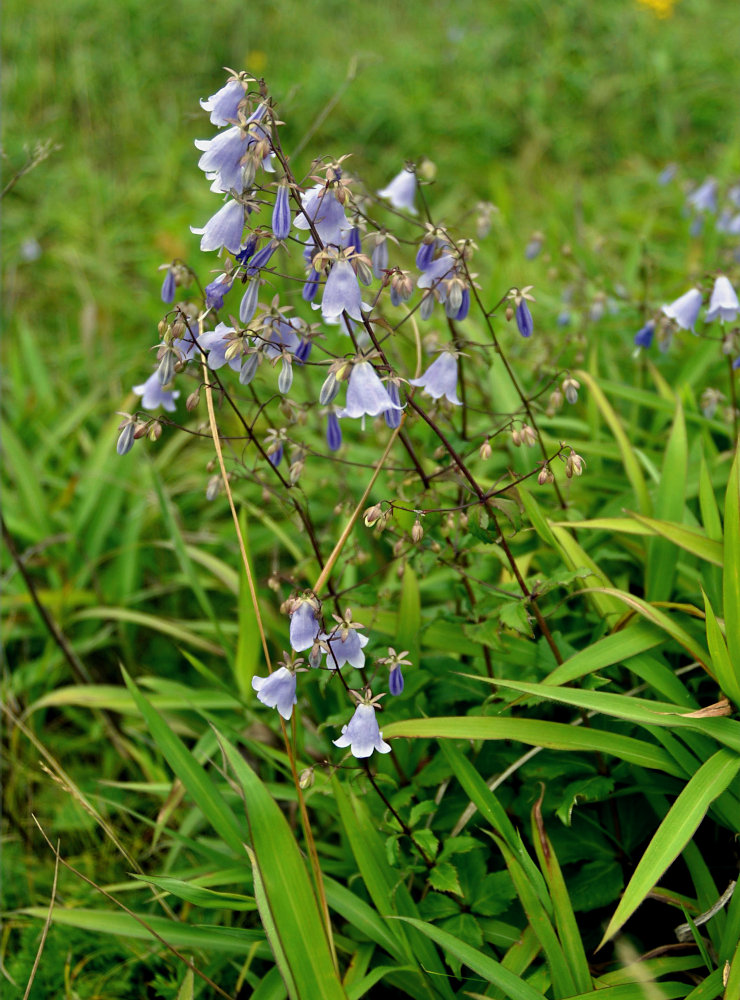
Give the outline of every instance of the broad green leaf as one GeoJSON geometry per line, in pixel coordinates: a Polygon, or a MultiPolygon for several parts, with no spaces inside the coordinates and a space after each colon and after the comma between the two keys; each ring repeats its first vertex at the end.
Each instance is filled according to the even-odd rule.
{"type": "Polygon", "coordinates": [[[657,625],[681,645],[697,660],[709,671],[709,656],[706,650],[684,629],[662,610],[633,595],[617,589],[608,589],[608,593],[616,597],[641,615],[647,620],[657,625]]]}
{"type": "Polygon", "coordinates": [[[544,995],[505,968],[498,962],[440,928],[417,919],[403,916],[399,918],[416,928],[422,933],[438,944],[443,951],[452,955],[469,968],[482,977],[489,983],[495,985],[504,990],[509,1000],[545,1000],[544,995]]]}
{"type": "Polygon", "coordinates": [[[172,770],[178,777],[215,831],[238,856],[242,856],[244,835],[235,817],[219,791],[214,778],[197,761],[185,745],[143,695],[126,671],[122,670],[127,687],[147,726],[148,731],[172,770]]]}
{"type": "Polygon", "coordinates": [[[724,559],[722,546],[720,542],[710,538],[701,530],[681,524],[645,517],[636,513],[631,513],[632,517],[652,533],[657,534],[682,549],[705,560],[714,566],[722,567],[724,559]]]}
{"type": "MultiPolygon", "coordinates": [[[[132,915],[122,911],[111,911],[78,907],[68,909],[60,906],[54,906],[51,922],[78,928],[86,931],[124,937],[152,942],[155,933],[173,947],[228,953],[242,957],[253,948],[258,957],[268,959],[272,956],[262,931],[204,925],[194,925],[157,915],[145,914],[132,915]]],[[[48,906],[24,908],[18,912],[44,921],[48,915],[48,906]]]]}
{"type": "Polygon", "coordinates": [[[281,955],[290,972],[290,980],[286,981],[289,991],[294,981],[297,996],[303,998],[322,996],[326,1000],[346,1000],[346,995],[336,970],[327,938],[325,926],[303,858],[283,812],[237,749],[222,736],[219,741],[243,791],[250,834],[255,882],[259,878],[264,896],[264,905],[259,905],[263,921],[268,910],[272,924],[268,932],[268,937],[276,952],[276,956],[281,955]]]}
{"type": "Polygon", "coordinates": [[[177,642],[207,651],[217,655],[223,656],[224,652],[221,647],[201,637],[181,622],[168,619],[159,616],[122,607],[95,607],[78,612],[73,616],[72,621],[92,620],[105,622],[112,621],[118,621],[131,623],[159,632],[172,638],[177,642]]]}
{"type": "Polygon", "coordinates": [[[254,899],[240,894],[216,891],[191,882],[167,876],[142,876],[133,874],[133,878],[149,883],[177,897],[201,907],[238,911],[252,911],[257,908],[254,899]]]}
{"type": "Polygon", "coordinates": [[[651,743],[606,731],[553,722],[516,718],[492,717],[439,717],[441,718],[399,720],[383,726],[384,739],[401,737],[414,738],[478,740],[514,740],[530,745],[570,751],[589,751],[609,754],[646,768],[659,770],[682,778],[684,774],[667,752],[651,743]]]}
{"type": "Polygon", "coordinates": [[[640,512],[648,516],[652,515],[652,505],[645,481],[640,463],[618,416],[600,386],[604,384],[600,379],[598,383],[587,371],[577,371],[574,376],[586,384],[590,397],[594,399],[605,421],[609,427],[618,445],[626,474],[634,491],[640,512]]]}
{"type": "MultiPolygon", "coordinates": [[[[111,685],[78,685],[56,689],[46,695],[29,707],[27,715],[45,707],[73,705],[82,707],[104,709],[127,714],[138,713],[138,707],[129,691],[119,686],[111,685]]],[[[228,709],[237,710],[241,707],[239,701],[229,694],[204,688],[189,688],[186,693],[155,693],[148,696],[149,703],[155,708],[161,711],[182,710],[195,710],[214,711],[228,709]]]]}
{"type": "Polygon", "coordinates": [[[712,802],[728,788],[740,769],[740,756],[734,752],[723,749],[713,755],[692,777],[679,795],[655,834],[642,857],[603,936],[601,946],[614,935],[630,917],[692,837],[712,802]]]}
{"type": "Polygon", "coordinates": [[[545,680],[552,685],[565,684],[607,666],[620,663],[658,645],[663,639],[662,632],[654,625],[644,620],[638,620],[627,628],[606,636],[569,658],[550,673],[545,680]]]}
{"type": "MultiPolygon", "coordinates": [[[[740,722],[726,718],[693,718],[686,714],[684,707],[615,693],[496,679],[495,683],[499,686],[542,698],[570,705],[576,708],[598,712],[631,722],[651,727],[665,726],[671,729],[685,728],[702,733],[725,745],[730,749],[740,752],[740,722]]],[[[393,724],[384,727],[384,737],[397,734],[393,724]]],[[[494,683],[485,678],[477,679],[484,683],[494,683]]]]}
{"type": "Polygon", "coordinates": [[[708,597],[704,594],[707,642],[717,680],[723,692],[736,706],[740,706],[740,663],[736,671],[733,665],[724,636],[720,628],[708,597]]]}
{"type": "MultiPolygon", "coordinates": [[[[681,405],[677,400],[675,418],[665,451],[660,480],[655,501],[656,520],[679,524],[683,519],[686,486],[688,451],[685,422],[681,405]]],[[[647,548],[646,581],[646,597],[649,602],[669,600],[672,594],[678,556],[677,546],[664,537],[657,537],[649,540],[647,548]]]]}
{"type": "Polygon", "coordinates": [[[723,576],[723,596],[725,631],[731,663],[733,664],[736,676],[740,676],[740,447],[736,452],[729,477],[726,494],[724,517],[724,546],[725,558],[723,576]]]}

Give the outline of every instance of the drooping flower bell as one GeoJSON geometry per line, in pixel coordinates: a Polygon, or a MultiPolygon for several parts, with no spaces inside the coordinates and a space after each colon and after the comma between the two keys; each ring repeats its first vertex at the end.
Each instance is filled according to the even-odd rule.
{"type": "Polygon", "coordinates": [[[327,424],[326,437],[328,446],[331,451],[338,451],[342,444],[342,433],[338,418],[333,408],[327,412],[327,424]]]}
{"type": "Polygon", "coordinates": [[[231,199],[201,228],[190,226],[191,232],[202,237],[200,246],[201,252],[218,250],[224,247],[232,253],[237,253],[241,247],[244,224],[244,206],[238,201],[231,199]]]}
{"type": "Polygon", "coordinates": [[[297,702],[296,693],[296,674],[295,669],[300,660],[293,663],[287,663],[288,659],[286,654],[286,665],[280,667],[266,677],[253,676],[252,681],[252,687],[257,693],[257,699],[270,708],[277,708],[279,713],[286,721],[291,718],[293,707],[297,702]]]}
{"type": "Polygon", "coordinates": [[[404,168],[387,186],[377,192],[380,197],[387,198],[393,207],[401,210],[405,210],[414,215],[418,214],[414,201],[417,184],[416,171],[404,168]]]}
{"type": "Polygon", "coordinates": [[[734,322],[737,318],[740,307],[737,294],[729,280],[725,275],[719,275],[716,279],[712,293],[708,310],[705,318],[707,323],[717,320],[724,322],[734,322]]]}
{"type": "Polygon", "coordinates": [[[331,669],[338,669],[348,663],[357,669],[364,667],[365,659],[364,648],[370,639],[356,630],[365,627],[361,624],[352,621],[351,612],[348,608],[343,618],[337,615],[333,616],[338,625],[329,633],[322,633],[320,638],[327,646],[327,666],[331,669]]]}
{"type": "Polygon", "coordinates": [[[224,273],[205,286],[206,303],[207,307],[217,311],[223,307],[223,301],[225,296],[230,290],[234,280],[228,275],[224,273]]]}
{"type": "Polygon", "coordinates": [[[634,336],[634,343],[636,347],[648,349],[651,345],[653,340],[655,329],[655,323],[653,320],[649,320],[634,336]]]}
{"type": "Polygon", "coordinates": [[[171,304],[174,300],[176,292],[176,279],[175,272],[172,266],[166,266],[166,271],[161,291],[161,298],[164,303],[171,304]]]}
{"type": "Polygon", "coordinates": [[[321,605],[313,595],[305,595],[294,600],[292,609],[290,613],[290,643],[293,650],[300,652],[312,647],[320,631],[320,625],[317,616],[321,605]]]}
{"type": "Polygon", "coordinates": [[[342,253],[333,263],[328,277],[325,284],[321,305],[322,316],[325,321],[331,323],[337,323],[345,310],[352,319],[362,321],[362,306],[361,293],[357,277],[350,261],[342,253]]]}
{"type": "Polygon", "coordinates": [[[410,384],[422,388],[424,393],[437,400],[443,396],[455,405],[462,405],[457,396],[458,362],[457,363],[458,352],[445,350],[439,356],[418,379],[409,380],[410,384]]]}
{"type": "Polygon", "coordinates": [[[279,240],[285,240],[289,236],[291,225],[290,198],[290,191],[286,183],[284,182],[278,186],[272,217],[272,227],[275,238],[279,240]]]}
{"type": "Polygon", "coordinates": [[[360,696],[355,692],[351,692],[359,702],[352,718],[348,724],[343,726],[341,736],[333,741],[336,746],[341,748],[350,747],[352,755],[359,759],[370,757],[375,749],[380,753],[387,753],[391,751],[390,745],[383,740],[375,714],[375,706],[382,695],[373,698],[370,691],[368,689],[360,696]]]}
{"type": "Polygon", "coordinates": [[[352,366],[347,389],[346,406],[337,414],[341,418],[360,418],[367,415],[373,417],[390,410],[401,411],[401,406],[394,403],[371,363],[366,359],[360,357],[356,359],[352,366]]]}
{"type": "Polygon", "coordinates": [[[206,99],[201,99],[200,104],[203,109],[210,114],[210,122],[217,127],[222,127],[233,122],[237,117],[239,106],[245,94],[245,86],[239,78],[232,78],[218,91],[206,99]]]}
{"type": "Polygon", "coordinates": [[[324,246],[330,245],[341,246],[346,233],[353,227],[347,218],[343,207],[329,188],[323,184],[318,184],[301,197],[302,212],[296,214],[293,224],[296,229],[303,231],[314,229],[324,246]]]}
{"type": "Polygon", "coordinates": [[[235,333],[235,329],[220,321],[214,330],[205,332],[198,337],[198,345],[202,351],[207,352],[207,365],[212,370],[217,370],[228,363],[232,370],[239,372],[242,365],[241,352],[232,352],[227,356],[228,349],[235,341],[229,336],[235,333]]]}
{"type": "Polygon", "coordinates": [[[680,328],[694,332],[694,326],[698,317],[702,302],[702,296],[700,290],[693,288],[669,305],[662,305],[663,314],[674,321],[680,328]]]}
{"type": "Polygon", "coordinates": [[[133,387],[133,392],[142,397],[141,405],[144,410],[155,410],[161,405],[166,412],[174,412],[176,408],[174,401],[180,396],[179,390],[169,390],[163,386],[156,370],[144,383],[133,387]]]}
{"type": "Polygon", "coordinates": [[[508,297],[514,301],[515,307],[515,316],[516,324],[520,334],[525,338],[529,338],[533,332],[533,319],[528,305],[528,301],[535,301],[534,298],[530,293],[533,286],[525,286],[522,290],[514,289],[509,293],[508,297]]]}

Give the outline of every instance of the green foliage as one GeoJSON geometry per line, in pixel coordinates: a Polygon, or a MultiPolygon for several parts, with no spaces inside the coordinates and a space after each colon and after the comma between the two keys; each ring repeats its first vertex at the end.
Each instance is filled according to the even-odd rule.
{"type": "MultiPolygon", "coordinates": [[[[4,198],[4,520],[16,554],[4,552],[3,799],[4,928],[0,966],[8,996],[24,996],[52,896],[54,857],[29,818],[34,814],[65,861],[31,996],[206,998],[221,990],[236,998],[363,996],[650,999],[719,997],[727,961],[727,1000],[740,992],[740,893],[703,923],[737,869],[731,840],[740,828],[740,726],[740,468],[730,421],[702,412],[702,390],[730,385],[717,345],[687,338],[655,362],[632,358],[632,336],[649,310],[733,259],[712,231],[690,242],[678,187],[656,187],[657,168],[674,159],[693,181],[712,171],[726,181],[738,171],[738,134],[731,134],[740,67],[727,42],[740,31],[736,5],[681,0],[664,21],[639,3],[405,4],[401,15],[380,4],[240,4],[17,3],[6,4],[3,121],[6,182],[24,162],[23,146],[45,140],[60,145],[4,198]],[[423,538],[397,561],[391,547],[410,531],[400,515],[383,536],[356,526],[352,546],[364,556],[339,569],[335,586],[373,637],[372,656],[409,650],[403,696],[385,700],[381,726],[394,752],[366,769],[331,746],[347,714],[335,684],[306,685],[297,709],[310,725],[281,733],[250,687],[264,667],[255,614],[225,504],[203,502],[211,453],[170,432],[134,461],[115,455],[116,407],[132,407],[129,386],[142,379],[158,313],[156,266],[198,247],[187,227],[205,220],[210,204],[194,168],[192,140],[206,134],[194,101],[217,88],[221,64],[265,73],[278,100],[290,150],[317,124],[294,162],[307,175],[314,152],[353,153],[352,166],[378,188],[410,157],[430,156],[438,176],[426,192],[436,217],[464,218],[480,198],[501,210],[474,263],[487,301],[513,284],[537,285],[536,337],[511,345],[511,359],[537,398],[545,442],[554,452],[563,433],[587,461],[582,478],[558,478],[567,506],[532,477],[495,498],[498,528],[446,472],[456,516],[426,515],[423,538]],[[621,304],[619,313],[560,332],[554,324],[566,287],[585,305],[601,292],[621,304]],[[563,415],[544,412],[553,370],[574,372],[582,397],[563,415]],[[687,914],[699,941],[678,956],[668,949],[687,914]],[[541,258],[525,261],[523,248],[535,228],[546,233],[541,258]],[[502,550],[508,544],[528,590],[523,597],[502,550]],[[549,625],[559,657],[544,639],[535,609],[549,625]],[[29,260],[27,240],[38,240],[42,256],[29,260]],[[292,770],[310,775],[299,795],[292,770]]],[[[280,601],[316,579],[317,559],[289,500],[243,478],[235,489],[271,656],[287,643],[280,601]]],[[[300,489],[319,495],[317,519],[327,551],[340,535],[377,453],[364,441],[335,475],[308,464],[300,489]]],[[[476,471],[485,489],[499,490],[533,461],[501,438],[476,471]]],[[[416,486],[392,470],[381,473],[372,496],[418,507],[416,486]]],[[[489,373],[491,421],[520,404],[499,362],[489,373]]],[[[450,417],[446,433],[472,463],[479,449],[450,417]]],[[[431,469],[436,443],[429,434],[422,456],[431,469]]],[[[485,338],[479,321],[470,321],[470,341],[485,338]]]]}

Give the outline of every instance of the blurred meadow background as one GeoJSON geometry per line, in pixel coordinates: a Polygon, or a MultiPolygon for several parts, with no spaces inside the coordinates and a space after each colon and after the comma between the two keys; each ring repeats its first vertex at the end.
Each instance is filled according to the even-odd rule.
{"type": "MultiPolygon", "coordinates": [[[[740,5],[729,0],[408,1],[401,6],[352,0],[158,3],[6,0],[3,22],[2,100],[3,196],[3,563],[3,911],[0,962],[3,996],[22,998],[37,951],[54,878],[54,858],[31,815],[81,874],[133,908],[167,920],[130,873],[172,873],[200,821],[121,681],[121,666],[145,683],[148,695],[202,762],[213,756],[208,721],[236,729],[260,651],[239,646],[240,566],[226,505],[204,502],[211,453],[170,432],[121,459],[115,452],[119,411],[135,409],[131,387],[145,380],[161,313],[159,265],[181,257],[206,275],[212,267],[188,227],[202,224],[214,208],[192,142],[213,132],[197,102],[222,86],[225,66],[264,76],[285,123],[281,138],[299,177],[308,173],[313,156],[352,154],[351,166],[373,190],[387,184],[408,158],[433,160],[437,177],[426,193],[436,217],[467,224],[481,200],[498,209],[474,263],[489,302],[512,286],[535,285],[537,326],[555,338],[566,291],[577,287],[582,315],[593,302],[617,303],[598,324],[584,320],[569,342],[570,364],[593,363],[611,385],[635,391],[612,399],[636,448],[659,470],[679,390],[696,440],[701,438],[721,508],[733,435],[720,416],[704,421],[698,399],[706,384],[726,386],[726,370],[708,350],[655,355],[656,378],[632,357],[632,339],[647,314],[717,268],[737,266],[712,224],[692,238],[685,194],[710,174],[725,188],[740,177],[740,5]],[[536,231],[542,234],[540,255],[528,260],[524,251],[536,231]],[[204,691],[197,712],[182,692],[201,685],[204,691]],[[49,155],[14,180],[41,145],[49,155]],[[675,163],[675,179],[662,186],[657,177],[675,163]]],[[[121,914],[82,879],[60,870],[57,903],[82,915],[51,924],[31,997],[183,997],[183,968],[159,943],[116,922],[121,914]]],[[[628,486],[618,449],[587,395],[568,432],[591,466],[571,499],[583,517],[618,516],[628,486]]],[[[245,953],[183,933],[177,942],[234,996],[249,997],[272,960],[255,937],[255,972],[244,972],[245,953]]],[[[260,493],[244,490],[250,545],[264,586],[277,544],[294,545],[277,508],[260,512],[260,493]]],[[[603,558],[626,589],[640,552],[604,534],[603,558]]],[[[614,906],[623,882],[611,862],[574,885],[577,894],[602,877],[612,886],[593,906],[614,906]]],[[[721,858],[720,893],[733,872],[729,836],[708,834],[702,849],[721,858]]],[[[679,576],[672,598],[702,606],[697,571],[679,576]]],[[[698,451],[692,450],[686,504],[698,512],[698,451]]],[[[247,718],[277,761],[264,710],[247,718]]],[[[277,648],[285,627],[276,600],[265,616],[277,648]]],[[[168,897],[183,921],[203,900],[168,897]]],[[[512,815],[528,814],[521,790],[506,801],[512,815]]],[[[229,924],[215,909],[203,909],[197,924],[229,924]]],[[[632,870],[650,832],[633,832],[632,870]]],[[[551,754],[551,772],[531,775],[558,782],[558,755],[551,754]]],[[[604,923],[601,912],[588,943],[593,951],[604,923]]],[[[239,927],[243,914],[235,903],[230,926],[239,927]]],[[[195,995],[215,996],[196,979],[195,995]]],[[[515,347],[526,370],[527,344],[515,347]]]]}

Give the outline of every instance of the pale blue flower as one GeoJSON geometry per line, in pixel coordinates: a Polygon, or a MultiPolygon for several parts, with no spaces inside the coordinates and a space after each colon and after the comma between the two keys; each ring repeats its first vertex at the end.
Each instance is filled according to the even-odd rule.
{"type": "Polygon", "coordinates": [[[296,693],[296,673],[284,666],[279,668],[264,678],[256,676],[252,677],[252,687],[257,693],[257,698],[268,707],[277,708],[278,712],[286,721],[291,718],[293,707],[297,702],[296,693]]]}
{"type": "Polygon", "coordinates": [[[442,283],[446,277],[453,275],[455,267],[455,258],[445,251],[441,256],[431,261],[417,281],[417,287],[422,288],[434,288],[441,302],[445,301],[446,293],[442,283]]]}
{"type": "Polygon", "coordinates": [[[234,280],[228,275],[224,273],[205,286],[206,306],[217,311],[223,307],[223,301],[225,296],[230,290],[234,280]]]}
{"type": "Polygon", "coordinates": [[[174,301],[176,290],[176,283],[175,274],[172,268],[168,267],[166,271],[161,291],[161,298],[164,303],[170,304],[174,301]]]}
{"type": "Polygon", "coordinates": [[[362,321],[362,309],[361,293],[357,277],[350,262],[343,258],[339,258],[333,264],[325,285],[321,305],[322,316],[326,322],[337,322],[345,310],[352,319],[362,321]]]}
{"type": "Polygon", "coordinates": [[[291,226],[290,193],[288,186],[285,184],[280,184],[278,188],[273,210],[272,221],[272,227],[275,238],[279,240],[283,240],[287,238],[289,234],[291,226]]]}
{"type": "Polygon", "coordinates": [[[327,666],[331,669],[341,668],[347,663],[358,670],[364,667],[365,659],[364,648],[369,641],[368,637],[352,628],[346,629],[339,628],[332,634],[322,633],[319,638],[327,644],[330,650],[327,654],[326,661],[327,666]]]}
{"type": "Polygon", "coordinates": [[[372,365],[369,361],[362,360],[353,364],[349,379],[345,408],[338,412],[339,417],[359,418],[366,415],[374,417],[389,410],[398,410],[402,408],[394,403],[372,365]]]}
{"type": "Polygon", "coordinates": [[[237,253],[241,247],[244,224],[244,205],[232,199],[227,202],[206,224],[203,228],[190,227],[192,233],[202,236],[200,247],[202,252],[218,250],[224,247],[232,253],[237,253]]]}
{"type": "Polygon", "coordinates": [[[717,210],[717,194],[718,186],[715,178],[709,177],[700,185],[691,192],[687,198],[688,203],[696,212],[710,212],[715,213],[717,210]]]}
{"type": "Polygon", "coordinates": [[[370,757],[374,749],[383,754],[391,751],[390,745],[383,741],[375,713],[375,709],[372,705],[361,703],[357,707],[348,725],[343,726],[341,736],[333,741],[336,746],[341,748],[350,747],[353,755],[359,759],[370,757]]]}
{"type": "Polygon", "coordinates": [[[202,351],[207,352],[207,365],[212,370],[217,370],[228,363],[231,369],[238,372],[242,364],[242,359],[240,353],[227,361],[226,354],[227,349],[233,341],[226,338],[235,332],[234,328],[220,322],[213,331],[205,332],[198,337],[198,345],[202,351]]]}
{"type": "Polygon", "coordinates": [[[156,371],[143,384],[133,387],[133,392],[142,397],[141,405],[144,410],[154,410],[161,406],[168,412],[174,412],[176,408],[174,400],[178,398],[180,394],[178,390],[168,390],[163,387],[156,371]]]}
{"type": "Polygon", "coordinates": [[[394,378],[390,378],[386,384],[388,394],[393,404],[393,408],[384,412],[384,418],[388,428],[395,429],[400,426],[403,411],[400,402],[399,385],[398,380],[394,378]]]}
{"type": "Polygon", "coordinates": [[[455,405],[462,405],[457,395],[458,364],[456,354],[444,350],[439,356],[419,378],[410,380],[410,384],[422,388],[424,393],[435,399],[444,397],[455,405]]]}
{"type": "Polygon", "coordinates": [[[320,628],[317,616],[317,609],[311,600],[300,597],[290,619],[290,643],[293,650],[300,652],[310,648],[319,634],[320,628]]]}
{"type": "Polygon", "coordinates": [[[388,198],[394,208],[408,211],[412,215],[418,215],[414,202],[417,184],[416,172],[404,168],[386,187],[377,192],[380,197],[388,198]]]}
{"type": "Polygon", "coordinates": [[[700,290],[693,288],[669,305],[663,305],[662,310],[663,314],[674,321],[681,328],[693,331],[702,303],[702,296],[700,290]]]}
{"type": "Polygon", "coordinates": [[[707,323],[717,320],[724,322],[734,322],[737,318],[740,307],[737,294],[726,275],[719,275],[716,280],[712,293],[708,310],[705,318],[707,323]]]}
{"type": "Polygon", "coordinates": [[[213,182],[211,190],[221,193],[228,193],[233,189],[240,193],[243,189],[243,178],[242,161],[248,149],[248,138],[240,127],[234,126],[208,140],[195,140],[196,147],[203,152],[198,162],[198,167],[206,173],[207,178],[213,182]]]}
{"type": "Polygon", "coordinates": [[[332,244],[338,246],[342,245],[345,235],[352,227],[345,214],[343,207],[331,191],[322,184],[318,184],[301,197],[302,212],[296,214],[292,224],[299,230],[306,230],[310,228],[309,220],[324,245],[332,244]]]}
{"type": "Polygon", "coordinates": [[[237,119],[238,107],[244,96],[244,88],[238,80],[231,79],[220,90],[206,99],[201,99],[200,104],[203,110],[210,113],[210,120],[212,124],[218,127],[224,126],[237,119]]]}

